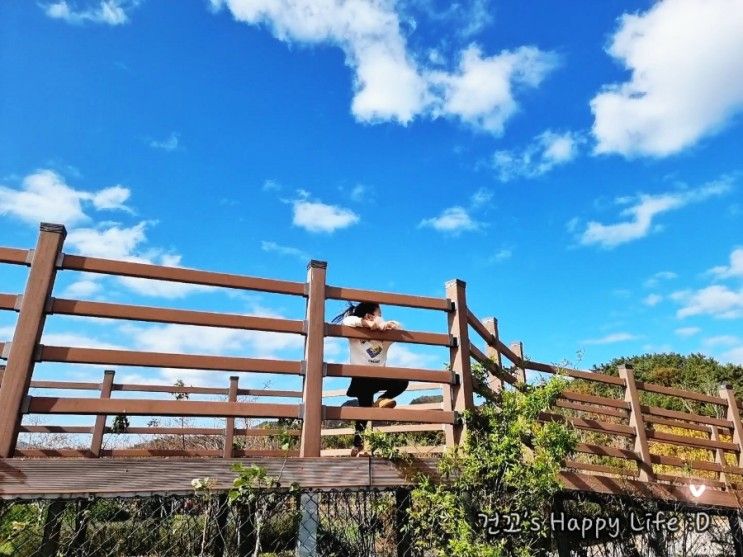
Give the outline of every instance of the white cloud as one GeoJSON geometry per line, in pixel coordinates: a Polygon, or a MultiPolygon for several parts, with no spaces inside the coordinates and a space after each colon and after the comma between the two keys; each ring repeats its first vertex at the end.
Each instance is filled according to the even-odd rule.
{"type": "Polygon", "coordinates": [[[458,234],[463,231],[472,231],[481,228],[482,224],[471,217],[466,209],[460,206],[455,206],[446,209],[437,217],[433,217],[428,219],[424,219],[419,223],[419,227],[430,227],[440,232],[458,234]]]}
{"type": "Polygon", "coordinates": [[[129,198],[129,189],[119,185],[103,189],[93,193],[77,190],[67,184],[61,176],[51,170],[43,169],[23,177],[20,190],[0,185],[0,215],[12,216],[32,225],[37,225],[42,221],[58,223],[70,226],[91,220],[84,210],[84,203],[91,203],[96,210],[107,210],[116,209],[131,212],[123,203],[129,198]]]}
{"type": "Polygon", "coordinates": [[[71,230],[67,236],[66,245],[73,248],[79,253],[89,256],[113,259],[130,259],[138,246],[146,240],[145,230],[148,222],[141,222],[131,227],[122,227],[115,225],[104,228],[82,228],[71,230]]]}
{"type": "Polygon", "coordinates": [[[361,184],[358,184],[353,187],[349,193],[351,200],[356,202],[360,202],[366,199],[369,195],[369,189],[365,186],[361,184]]]}
{"type": "Polygon", "coordinates": [[[141,326],[129,325],[121,328],[122,332],[130,337],[135,349],[156,352],[224,355],[237,353],[254,358],[276,358],[291,351],[297,357],[304,346],[304,338],[300,335],[249,330],[229,329],[168,324],[164,325],[141,326]]]}
{"type": "Polygon", "coordinates": [[[678,328],[674,331],[676,335],[683,337],[690,337],[698,334],[702,330],[698,327],[681,327],[683,328],[678,328]]]}
{"type": "Polygon", "coordinates": [[[435,71],[431,73],[431,82],[439,97],[435,111],[447,116],[455,116],[465,123],[496,135],[502,135],[506,121],[518,111],[518,105],[513,95],[514,87],[537,87],[548,73],[558,65],[556,56],[533,47],[522,47],[512,51],[504,51],[497,55],[485,58],[477,45],[471,45],[462,52],[458,70],[454,73],[435,71]]]}
{"type": "Polygon", "coordinates": [[[588,222],[579,239],[582,245],[596,245],[608,249],[645,237],[654,229],[654,220],[658,215],[683,208],[688,205],[701,202],[712,197],[722,195],[731,189],[730,179],[724,178],[695,189],[652,195],[641,194],[635,198],[619,198],[614,201],[619,205],[630,205],[619,213],[626,221],[608,225],[593,221],[588,222]]]}
{"type": "Polygon", "coordinates": [[[104,349],[125,349],[123,345],[114,344],[84,335],[72,332],[62,332],[58,333],[44,333],[41,340],[41,344],[49,346],[59,346],[104,349]]]}
{"type": "Polygon", "coordinates": [[[499,263],[507,260],[512,257],[512,250],[507,248],[502,248],[496,252],[488,259],[488,263],[492,264],[495,263],[499,263]]]}
{"type": "Polygon", "coordinates": [[[261,241],[261,249],[266,252],[272,252],[288,256],[296,257],[305,262],[309,261],[310,257],[307,253],[297,248],[285,246],[282,246],[274,242],[268,241],[261,241]]]}
{"type": "Polygon", "coordinates": [[[556,166],[572,161],[578,154],[580,145],[583,141],[579,134],[570,131],[557,133],[550,130],[546,130],[534,138],[529,146],[520,151],[514,150],[500,150],[495,152],[492,158],[492,165],[497,172],[500,180],[504,182],[518,177],[533,178],[546,174],[556,166]]]}
{"type": "Polygon", "coordinates": [[[170,152],[177,150],[179,147],[179,135],[175,132],[171,132],[169,136],[162,140],[153,140],[149,141],[149,146],[153,148],[170,152]]]}
{"type": "Polygon", "coordinates": [[[643,299],[643,304],[647,305],[648,306],[653,307],[660,303],[663,299],[663,296],[656,294],[650,294],[643,299]]]}
{"type": "Polygon", "coordinates": [[[471,206],[474,208],[478,208],[487,205],[492,199],[494,195],[492,190],[482,187],[481,186],[471,197],[471,206]]]}
{"type": "Polygon", "coordinates": [[[300,199],[293,202],[293,224],[310,232],[318,232],[331,233],[336,230],[346,228],[355,224],[360,220],[359,216],[349,209],[343,208],[338,206],[325,204],[320,202],[313,202],[306,199],[300,199]]]}
{"type": "Polygon", "coordinates": [[[66,298],[75,298],[73,299],[89,298],[97,294],[102,290],[101,277],[93,274],[81,273],[82,276],[77,280],[69,285],[64,291],[62,296],[66,298]]]}
{"type": "Polygon", "coordinates": [[[121,25],[129,22],[129,17],[127,12],[138,5],[140,0],[101,0],[97,2],[82,2],[88,6],[81,9],[76,8],[76,3],[65,0],[60,0],[43,7],[47,16],[56,19],[60,19],[72,24],[81,24],[86,22],[113,25],[111,26],[121,25]]]}
{"type": "Polygon", "coordinates": [[[408,17],[414,21],[425,18],[425,23],[434,25],[436,29],[441,28],[448,32],[454,31],[461,38],[468,39],[484,30],[493,20],[494,11],[491,5],[491,0],[472,0],[465,2],[448,2],[444,3],[427,0],[409,0],[402,5],[403,8],[411,8],[420,12],[421,18],[415,11],[408,17]]]}
{"type": "Polygon", "coordinates": [[[399,343],[394,343],[390,348],[388,356],[387,365],[393,367],[405,367],[421,369],[433,369],[437,367],[438,358],[430,354],[422,354],[411,349],[404,345],[399,343]]]}
{"type": "Polygon", "coordinates": [[[710,315],[717,318],[730,319],[738,318],[743,316],[743,288],[733,290],[721,285],[712,285],[696,291],[685,291],[675,292],[672,297],[684,305],[677,312],[677,317],[682,318],[697,315],[710,315]]]}
{"type": "Polygon", "coordinates": [[[601,153],[617,153],[627,156],[639,155],[664,156],[678,152],[717,131],[743,109],[743,66],[740,62],[740,54],[743,50],[743,6],[739,0],[664,0],[656,3],[645,13],[623,15],[607,49],[608,53],[623,64],[631,73],[630,81],[609,85],[590,102],[594,116],[593,133],[597,141],[596,152],[601,153]]]}
{"type": "Polygon", "coordinates": [[[91,200],[94,206],[98,210],[122,210],[130,213],[134,212],[124,204],[130,198],[130,190],[120,185],[116,185],[99,191],[93,194],[91,200]]]}
{"type": "Polygon", "coordinates": [[[739,346],[722,354],[720,359],[724,362],[728,362],[734,364],[743,365],[743,346],[739,346]]]}
{"type": "Polygon", "coordinates": [[[661,271],[656,273],[650,277],[643,283],[646,288],[653,288],[657,286],[661,281],[665,281],[674,279],[678,277],[676,273],[669,271],[661,271]]]}
{"type": "Polygon", "coordinates": [[[743,248],[735,248],[730,255],[730,264],[727,266],[717,266],[709,270],[709,272],[719,278],[732,278],[734,277],[743,278],[743,248]]]}
{"type": "MultiPolygon", "coordinates": [[[[65,244],[82,255],[127,261],[176,267],[181,266],[181,255],[164,252],[156,248],[146,249],[144,245],[147,241],[146,235],[147,221],[143,221],[130,227],[125,227],[115,224],[102,225],[96,228],[83,228],[70,230],[65,244]]],[[[116,277],[117,282],[131,291],[144,296],[171,299],[182,298],[194,293],[209,292],[215,288],[199,285],[129,277],[116,277]]],[[[72,284],[68,290],[74,293],[85,292],[94,288],[89,277],[83,277],[77,282],[72,284]]]]}
{"type": "Polygon", "coordinates": [[[582,341],[583,344],[588,345],[601,345],[617,343],[630,341],[639,338],[638,336],[627,332],[619,332],[606,335],[606,336],[594,339],[589,339],[582,341]]]}
{"type": "Polygon", "coordinates": [[[732,346],[740,343],[740,339],[738,337],[731,335],[718,335],[720,336],[709,337],[704,340],[704,344],[707,346],[732,346]]]}
{"type": "Polygon", "coordinates": [[[279,191],[283,188],[276,180],[266,179],[261,189],[268,192],[279,191]]]}
{"type": "Polygon", "coordinates": [[[253,25],[266,25],[277,39],[289,43],[330,44],[344,51],[346,64],[353,72],[354,94],[351,109],[356,119],[363,122],[396,121],[405,125],[419,115],[434,117],[454,117],[472,126],[498,135],[502,133],[506,120],[518,111],[518,104],[514,96],[515,88],[537,87],[543,79],[556,65],[556,55],[531,47],[522,47],[490,57],[483,56],[479,47],[473,43],[460,53],[458,67],[453,73],[425,67],[409,49],[394,2],[387,0],[342,2],[303,0],[212,0],[212,5],[226,6],[237,20],[253,25]]]}

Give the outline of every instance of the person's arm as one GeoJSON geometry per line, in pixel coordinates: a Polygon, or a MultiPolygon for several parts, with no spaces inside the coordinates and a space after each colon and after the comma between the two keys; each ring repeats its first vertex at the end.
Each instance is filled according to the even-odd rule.
{"type": "Polygon", "coordinates": [[[364,326],[362,317],[352,316],[347,316],[343,318],[343,319],[341,324],[345,326],[358,327],[362,327],[364,326]]]}

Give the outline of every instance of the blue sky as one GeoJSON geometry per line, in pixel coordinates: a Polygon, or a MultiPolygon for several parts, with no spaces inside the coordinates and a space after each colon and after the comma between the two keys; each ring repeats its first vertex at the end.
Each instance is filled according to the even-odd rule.
{"type": "MultiPolygon", "coordinates": [[[[741,155],[743,144],[743,4],[738,0],[665,0],[661,2],[394,2],[225,1],[95,0],[32,2],[13,0],[0,4],[0,245],[32,248],[40,220],[64,223],[70,232],[64,251],[303,281],[308,258],[327,260],[330,284],[442,297],[447,279],[465,279],[471,308],[481,317],[498,316],[503,340],[522,340],[531,359],[591,366],[616,356],[665,351],[706,353],[727,362],[743,363],[743,209],[741,155]]],[[[98,323],[54,316],[48,321],[46,344],[103,345],[150,350],[298,357],[302,339],[129,323],[98,323]]],[[[245,295],[63,273],[54,291],[57,296],[302,318],[302,301],[267,295],[245,295]]],[[[447,354],[410,345],[393,347],[390,357],[398,364],[439,368],[447,354]]],[[[389,307],[384,313],[411,329],[444,331],[443,316],[389,307]]],[[[102,367],[41,365],[36,376],[99,379],[102,367]]],[[[182,371],[119,370],[129,380],[172,382],[182,371]]],[[[0,269],[3,292],[20,292],[26,270],[0,269]]],[[[195,373],[186,380],[227,385],[222,374],[195,373]]],[[[343,343],[330,343],[327,359],[345,361],[343,343]]],[[[14,314],[0,315],[2,337],[10,339],[14,314]]],[[[297,386],[281,378],[272,378],[272,387],[297,386]]],[[[341,309],[341,303],[328,303],[328,314],[341,309]]]]}

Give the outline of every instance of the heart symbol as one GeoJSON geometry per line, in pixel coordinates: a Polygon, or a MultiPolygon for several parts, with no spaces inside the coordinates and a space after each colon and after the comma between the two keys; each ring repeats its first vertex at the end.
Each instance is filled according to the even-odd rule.
{"type": "Polygon", "coordinates": [[[699,497],[704,493],[706,489],[706,485],[702,484],[700,485],[690,484],[689,487],[691,492],[693,496],[698,498],[699,497]]]}

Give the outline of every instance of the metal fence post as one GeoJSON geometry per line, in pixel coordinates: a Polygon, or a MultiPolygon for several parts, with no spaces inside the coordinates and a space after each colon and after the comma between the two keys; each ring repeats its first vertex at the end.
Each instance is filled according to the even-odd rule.
{"type": "Polygon", "coordinates": [[[43,531],[43,536],[40,548],[36,554],[40,557],[56,557],[58,549],[62,519],[65,508],[65,500],[56,499],[50,502],[47,508],[43,531]]]}
{"type": "Polygon", "coordinates": [[[46,307],[52,291],[56,272],[57,261],[61,252],[66,232],[63,225],[42,223],[36,248],[34,252],[28,279],[21,303],[17,323],[7,359],[7,364],[0,390],[0,458],[12,457],[15,450],[19,427],[22,420],[23,403],[28,391],[33,371],[35,351],[40,341],[44,327],[46,307]]]}
{"type": "Polygon", "coordinates": [[[326,262],[311,260],[308,266],[306,320],[306,338],[305,343],[303,392],[302,427],[300,445],[300,457],[319,457],[321,445],[322,409],[322,394],[324,355],[325,304],[326,262]]]}
{"type": "Polygon", "coordinates": [[[398,487],[395,492],[396,512],[397,557],[410,557],[412,554],[412,533],[408,530],[409,522],[409,513],[411,505],[411,489],[404,487],[398,487]]]}
{"type": "Polygon", "coordinates": [[[317,553],[317,533],[319,521],[318,503],[315,497],[319,497],[319,492],[303,492],[300,497],[300,517],[297,540],[296,557],[316,557],[317,553]]]}

